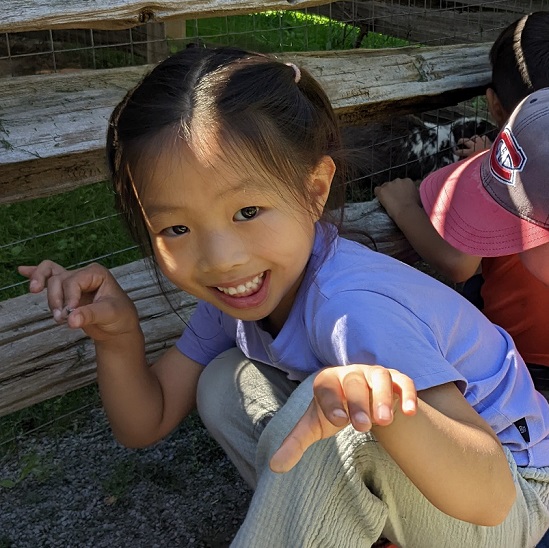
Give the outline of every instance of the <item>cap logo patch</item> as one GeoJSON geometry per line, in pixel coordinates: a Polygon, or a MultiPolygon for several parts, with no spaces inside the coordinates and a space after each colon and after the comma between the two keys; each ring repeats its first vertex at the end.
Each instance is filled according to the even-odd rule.
{"type": "Polygon", "coordinates": [[[505,127],[500,133],[493,145],[490,154],[490,169],[493,176],[503,183],[510,186],[515,186],[515,176],[522,171],[526,163],[527,158],[523,150],[518,143],[509,127],[505,127]]]}

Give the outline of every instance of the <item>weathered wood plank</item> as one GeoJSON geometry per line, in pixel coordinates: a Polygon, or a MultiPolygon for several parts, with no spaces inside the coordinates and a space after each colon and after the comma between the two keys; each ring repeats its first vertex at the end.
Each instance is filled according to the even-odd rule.
{"type": "MultiPolygon", "coordinates": [[[[71,73],[0,79],[0,203],[45,196],[104,179],[107,175],[104,159],[104,145],[108,118],[115,105],[150,67],[130,67],[71,73]]],[[[432,48],[411,47],[388,50],[360,50],[290,54],[284,57],[309,69],[325,88],[342,122],[350,124],[406,112],[419,112],[453,104],[480,94],[491,78],[488,57],[489,44],[432,48]]]]}
{"type": "MultiPolygon", "coordinates": [[[[54,323],[47,305],[45,293],[37,295],[29,294],[0,303],[0,411],[0,417],[10,413],[94,382],[96,377],[95,351],[92,341],[80,330],[72,330],[54,323]]],[[[113,269],[114,275],[136,304],[145,336],[149,361],[154,361],[163,350],[177,339],[185,326],[182,320],[170,307],[143,260],[113,269]]],[[[378,250],[410,263],[419,259],[405,238],[388,217],[377,200],[351,205],[345,210],[345,226],[354,232],[348,236],[373,248],[372,239],[365,238],[364,233],[371,234],[378,250]]],[[[174,292],[169,296],[180,317],[187,319],[197,303],[195,299],[181,292],[174,292]]]]}
{"type": "MultiPolygon", "coordinates": [[[[54,323],[47,305],[44,293],[37,295],[29,294],[0,303],[0,354],[2,358],[0,366],[0,416],[89,384],[95,380],[95,353],[92,341],[80,330],[72,330],[54,323]]],[[[117,278],[137,305],[147,342],[148,359],[153,360],[157,354],[179,336],[184,326],[183,322],[170,308],[142,260],[113,270],[117,278]]],[[[187,316],[195,305],[195,299],[173,295],[173,302],[178,305],[177,310],[183,317],[187,316]]]]}
{"type": "Polygon", "coordinates": [[[179,0],[165,1],[111,0],[92,1],[88,0],[9,0],[9,4],[4,7],[0,21],[0,32],[18,32],[48,29],[78,28],[97,29],[121,29],[155,21],[162,21],[174,17],[197,18],[251,13],[269,10],[283,10],[305,8],[326,3],[330,0],[179,0]]]}

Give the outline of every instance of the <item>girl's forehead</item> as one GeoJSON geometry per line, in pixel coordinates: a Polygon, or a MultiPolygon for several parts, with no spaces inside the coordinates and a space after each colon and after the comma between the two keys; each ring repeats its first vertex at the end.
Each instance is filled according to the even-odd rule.
{"type": "Polygon", "coordinates": [[[153,202],[158,199],[158,193],[168,193],[184,190],[192,185],[222,193],[258,190],[265,191],[269,189],[273,190],[277,185],[275,178],[270,174],[252,158],[244,154],[232,155],[228,148],[225,152],[220,146],[208,151],[200,148],[198,152],[181,140],[177,143],[171,143],[163,147],[159,154],[154,158],[141,158],[140,178],[142,182],[136,185],[136,190],[143,204],[153,202]]]}

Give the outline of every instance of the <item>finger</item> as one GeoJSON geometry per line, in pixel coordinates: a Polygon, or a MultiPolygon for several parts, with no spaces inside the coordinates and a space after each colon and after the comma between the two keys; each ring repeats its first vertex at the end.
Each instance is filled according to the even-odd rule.
{"type": "Polygon", "coordinates": [[[394,392],[399,394],[400,398],[400,408],[405,415],[414,415],[417,410],[417,392],[413,380],[397,371],[391,370],[393,381],[393,386],[394,392]]]}
{"type": "Polygon", "coordinates": [[[32,293],[40,293],[46,286],[46,281],[52,274],[52,268],[53,262],[50,266],[50,261],[43,261],[37,266],[26,266],[24,265],[16,267],[19,273],[29,279],[29,291],[32,293]]]}
{"type": "Polygon", "coordinates": [[[52,276],[48,278],[47,277],[45,282],[47,287],[47,300],[50,309],[56,322],[61,323],[65,321],[66,317],[63,316],[64,301],[63,286],[62,280],[60,276],[52,276]]]}
{"type": "Polygon", "coordinates": [[[37,293],[41,291],[44,287],[36,280],[32,278],[37,269],[37,266],[28,266],[22,265],[17,267],[19,274],[29,279],[29,291],[32,293],[37,293]]]}
{"type": "Polygon", "coordinates": [[[335,426],[342,428],[348,424],[349,420],[345,395],[340,380],[340,368],[337,367],[323,369],[315,378],[313,386],[314,397],[318,407],[324,418],[335,426]]]}
{"type": "Polygon", "coordinates": [[[378,425],[387,425],[391,423],[393,419],[393,404],[394,400],[393,387],[393,379],[390,370],[380,366],[370,366],[364,373],[371,391],[371,396],[372,420],[378,425]]]}
{"type": "Polygon", "coordinates": [[[91,303],[95,294],[105,281],[105,274],[106,270],[98,265],[91,265],[73,272],[68,276],[62,278],[61,285],[63,300],[61,307],[66,317],[70,312],[75,309],[91,303]]]}
{"type": "Polygon", "coordinates": [[[341,368],[341,384],[345,397],[349,412],[350,419],[354,428],[359,431],[364,432],[369,431],[372,425],[370,413],[370,388],[361,368],[350,366],[345,368],[341,368]]]}
{"type": "Polygon", "coordinates": [[[85,328],[94,325],[103,326],[116,323],[117,317],[115,308],[110,300],[103,300],[68,310],[68,314],[67,321],[69,326],[73,328],[85,328]]]}
{"type": "Polygon", "coordinates": [[[21,265],[17,267],[18,273],[28,278],[30,278],[35,270],[37,269],[37,266],[23,265],[21,265]]]}
{"type": "Polygon", "coordinates": [[[318,411],[315,401],[313,400],[303,415],[282,443],[279,449],[275,452],[270,461],[270,467],[273,472],[280,473],[285,473],[292,469],[299,461],[307,449],[314,443],[322,438],[322,431],[318,419],[318,411]]]}

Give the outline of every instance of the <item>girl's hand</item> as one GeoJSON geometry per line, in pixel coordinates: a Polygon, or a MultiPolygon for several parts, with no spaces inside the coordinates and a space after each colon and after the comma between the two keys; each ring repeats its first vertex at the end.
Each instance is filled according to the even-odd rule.
{"type": "Polygon", "coordinates": [[[458,140],[457,145],[454,150],[455,155],[461,158],[467,158],[483,150],[488,150],[491,146],[492,142],[487,136],[481,136],[475,135],[470,138],[462,138],[458,140]]]}
{"type": "Polygon", "coordinates": [[[351,423],[355,429],[361,432],[368,432],[373,425],[384,426],[391,424],[394,412],[400,410],[406,415],[414,415],[417,408],[417,395],[413,381],[407,376],[393,369],[388,369],[381,366],[351,365],[324,369],[316,376],[313,386],[314,397],[307,410],[273,456],[270,462],[271,470],[282,474],[295,466],[309,446],[318,441],[332,436],[351,423]]]}
{"type": "Polygon", "coordinates": [[[67,323],[70,328],[82,328],[88,336],[97,341],[106,341],[127,333],[135,333],[139,328],[139,320],[135,306],[107,269],[95,263],[77,270],[69,271],[52,261],[46,260],[35,266],[18,266],[19,273],[30,280],[29,289],[31,293],[38,293],[47,287],[47,299],[55,321],[60,324],[67,323]]]}
{"type": "Polygon", "coordinates": [[[412,207],[421,207],[421,201],[418,189],[413,180],[409,178],[399,178],[386,182],[379,186],[374,188],[374,193],[389,215],[393,219],[398,218],[401,213],[407,211],[412,207]]]}

